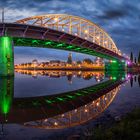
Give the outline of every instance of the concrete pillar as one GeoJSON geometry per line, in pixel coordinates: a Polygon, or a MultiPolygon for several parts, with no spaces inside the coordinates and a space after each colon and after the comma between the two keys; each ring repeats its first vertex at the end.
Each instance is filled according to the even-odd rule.
{"type": "Polygon", "coordinates": [[[12,38],[7,36],[4,36],[0,37],[0,76],[14,76],[14,58],[13,51],[12,38]]]}

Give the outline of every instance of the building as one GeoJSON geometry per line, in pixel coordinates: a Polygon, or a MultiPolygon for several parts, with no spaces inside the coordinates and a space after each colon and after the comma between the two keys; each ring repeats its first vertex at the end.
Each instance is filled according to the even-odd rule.
{"type": "Polygon", "coordinates": [[[35,59],[32,61],[33,67],[37,67],[38,65],[38,61],[35,59]]]}
{"type": "Polygon", "coordinates": [[[67,62],[68,64],[72,64],[72,55],[73,54],[69,53],[67,62]]]}

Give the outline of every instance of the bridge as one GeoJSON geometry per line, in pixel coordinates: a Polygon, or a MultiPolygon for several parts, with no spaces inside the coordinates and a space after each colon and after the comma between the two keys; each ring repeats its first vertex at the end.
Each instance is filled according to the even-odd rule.
{"type": "Polygon", "coordinates": [[[79,17],[70,15],[62,14],[46,14],[48,15],[35,16],[19,20],[13,23],[0,23],[0,75],[7,76],[14,75],[14,65],[13,46],[26,46],[50,48],[59,49],[77,52],[100,57],[111,60],[111,66],[109,65],[111,69],[115,68],[116,69],[124,69],[124,64],[127,59],[123,57],[120,51],[116,46],[114,42],[110,36],[100,27],[94,23],[86,19],[79,17]]]}

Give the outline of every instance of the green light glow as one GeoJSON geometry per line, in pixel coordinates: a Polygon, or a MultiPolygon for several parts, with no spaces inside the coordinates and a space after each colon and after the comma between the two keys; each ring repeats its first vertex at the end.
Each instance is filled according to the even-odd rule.
{"type": "Polygon", "coordinates": [[[68,46],[65,48],[69,49],[73,48],[73,46],[68,46]]]}
{"type": "Polygon", "coordinates": [[[79,93],[74,93],[78,96],[81,96],[81,94],[79,93]]]}
{"type": "Polygon", "coordinates": [[[95,50],[91,49],[84,48],[79,46],[71,45],[61,42],[59,42],[48,40],[38,40],[38,44],[36,43],[34,43],[31,41],[35,39],[25,38],[13,38],[14,44],[14,46],[26,46],[41,47],[52,48],[56,49],[60,49],[64,50],[73,51],[75,52],[87,54],[96,56],[108,59],[114,59],[114,58],[105,54],[99,53],[101,52],[96,52],[95,50]],[[21,39],[24,41],[19,41],[17,40],[21,39]]]}
{"type": "Polygon", "coordinates": [[[45,100],[47,104],[48,103],[51,104],[53,102],[49,100],[45,100]]]}
{"type": "Polygon", "coordinates": [[[67,96],[67,97],[72,99],[73,97],[74,99],[74,96],[68,95],[67,96]]]}
{"type": "Polygon", "coordinates": [[[12,100],[13,92],[13,78],[1,78],[0,81],[0,110],[2,114],[7,114],[10,110],[12,100]]]}
{"type": "Polygon", "coordinates": [[[56,98],[60,101],[64,101],[64,99],[59,97],[56,98]]]}
{"type": "Polygon", "coordinates": [[[118,78],[114,77],[111,79],[115,80],[118,78]]]}
{"type": "Polygon", "coordinates": [[[47,41],[46,43],[45,41],[45,45],[51,45],[53,43],[49,41],[47,41]]]}
{"type": "Polygon", "coordinates": [[[14,63],[13,52],[12,43],[12,39],[10,37],[2,36],[4,37],[0,37],[0,75],[3,76],[14,75],[14,63]]]}
{"type": "Polygon", "coordinates": [[[62,47],[64,45],[62,44],[58,44],[57,47],[62,47]]]}
{"type": "Polygon", "coordinates": [[[117,63],[117,61],[116,60],[112,60],[112,63],[117,63]]]}
{"type": "Polygon", "coordinates": [[[32,43],[37,43],[38,45],[38,40],[32,40],[32,43]]]}

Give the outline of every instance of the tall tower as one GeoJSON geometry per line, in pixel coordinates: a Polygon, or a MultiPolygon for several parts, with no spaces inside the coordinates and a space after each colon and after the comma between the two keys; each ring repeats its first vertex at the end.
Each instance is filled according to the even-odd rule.
{"type": "Polygon", "coordinates": [[[68,64],[72,64],[72,55],[73,54],[69,53],[67,62],[68,64]]]}

